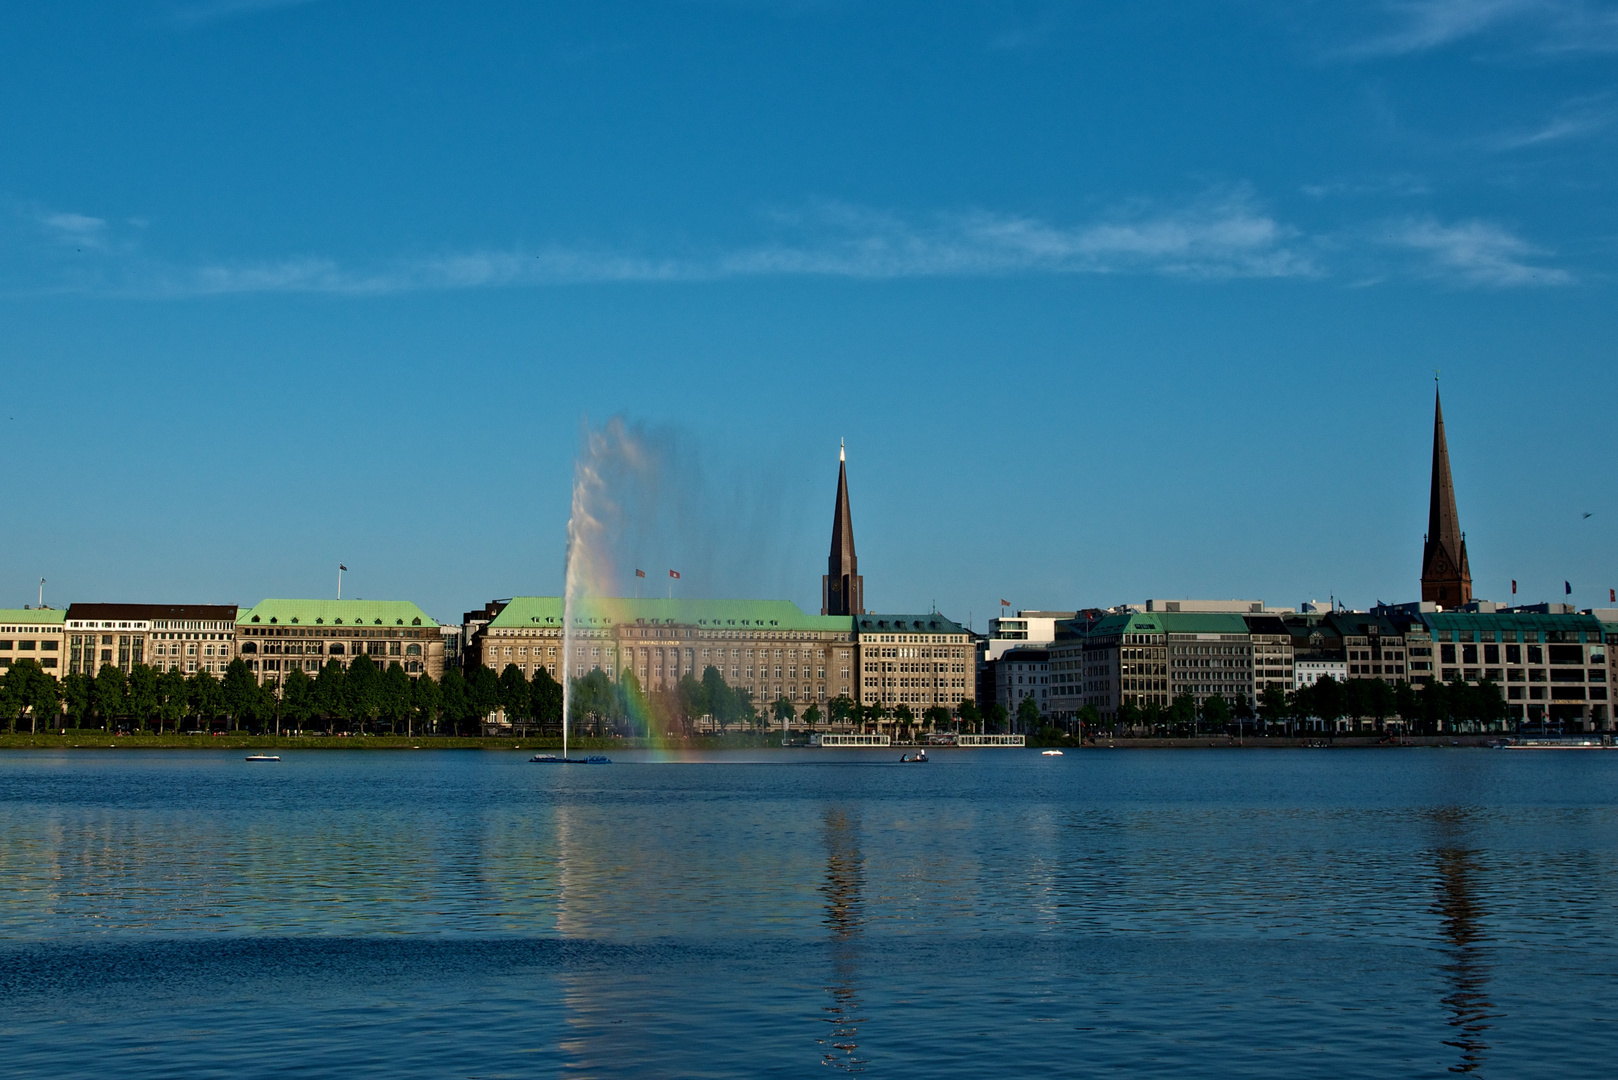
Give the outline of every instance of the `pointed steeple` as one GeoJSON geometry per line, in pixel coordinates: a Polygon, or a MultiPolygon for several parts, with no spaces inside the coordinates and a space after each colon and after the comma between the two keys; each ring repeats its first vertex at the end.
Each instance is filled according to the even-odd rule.
{"type": "Polygon", "coordinates": [[[823,578],[823,615],[863,615],[863,578],[858,574],[846,477],[846,448],[840,444],[839,459],[839,472],[832,535],[827,574],[823,578]]]}
{"type": "Polygon", "coordinates": [[[1472,600],[1472,586],[1464,536],[1459,527],[1457,511],[1440,398],[1435,391],[1435,412],[1429,522],[1424,545],[1421,600],[1435,602],[1447,609],[1457,608],[1472,600]]]}

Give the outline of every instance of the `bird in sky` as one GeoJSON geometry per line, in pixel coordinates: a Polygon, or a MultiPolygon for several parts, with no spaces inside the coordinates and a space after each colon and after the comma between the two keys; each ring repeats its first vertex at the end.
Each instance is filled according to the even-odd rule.
{"type": "Polygon", "coordinates": [[[1592,517],[1592,512],[1584,512],[1582,516],[1584,520],[1592,517]]]}

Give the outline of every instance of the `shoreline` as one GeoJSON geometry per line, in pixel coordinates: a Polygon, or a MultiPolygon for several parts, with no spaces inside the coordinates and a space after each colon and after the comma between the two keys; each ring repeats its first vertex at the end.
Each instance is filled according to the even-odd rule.
{"type": "MultiPolygon", "coordinates": [[[[0,734],[0,751],[45,749],[334,750],[559,750],[563,741],[557,736],[491,737],[371,735],[359,736],[285,736],[237,734],[199,735],[115,735],[102,731],[71,729],[65,734],[0,734]]],[[[1503,734],[1469,735],[1409,736],[1391,740],[1376,736],[1248,737],[1209,736],[1176,738],[1099,737],[1082,745],[1063,743],[1049,747],[1075,752],[1115,749],[1148,750],[1234,749],[1252,750],[1300,749],[1486,748],[1507,737],[1503,734]]],[[[688,751],[808,749],[801,745],[782,747],[777,736],[733,736],[684,739],[609,738],[586,737],[569,739],[569,750],[591,751],[664,750],[688,751]]],[[[900,751],[918,746],[933,751],[963,750],[990,753],[1020,748],[965,748],[898,743],[878,749],[900,751]]],[[[1025,751],[1046,749],[1045,745],[1031,742],[1025,751]]]]}

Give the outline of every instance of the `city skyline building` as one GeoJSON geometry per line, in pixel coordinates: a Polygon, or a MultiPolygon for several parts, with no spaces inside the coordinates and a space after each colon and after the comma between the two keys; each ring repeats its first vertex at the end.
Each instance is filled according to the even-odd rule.
{"type": "Polygon", "coordinates": [[[1448,610],[1461,608],[1472,600],[1472,583],[1464,533],[1460,529],[1440,395],[1435,389],[1435,411],[1428,529],[1424,541],[1421,583],[1421,601],[1435,603],[1448,610]]]}
{"type": "Polygon", "coordinates": [[[846,446],[839,445],[839,469],[831,545],[828,560],[828,572],[823,578],[823,599],[821,612],[823,616],[857,616],[866,614],[863,604],[863,577],[858,573],[846,477],[846,446]]]}

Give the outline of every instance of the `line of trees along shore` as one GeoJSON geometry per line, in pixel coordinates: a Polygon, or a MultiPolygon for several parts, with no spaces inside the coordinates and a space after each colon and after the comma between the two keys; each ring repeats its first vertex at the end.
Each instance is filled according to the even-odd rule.
{"type": "MultiPolygon", "coordinates": [[[[94,676],[72,673],[59,681],[32,660],[20,660],[0,676],[0,720],[10,732],[96,727],[114,731],[239,731],[284,733],[298,731],[466,735],[480,735],[485,719],[500,713],[517,731],[556,732],[562,720],[562,686],[541,668],[531,679],[513,664],[499,674],[481,666],[464,675],[452,667],[440,681],[424,675],[411,678],[396,661],[383,668],[363,654],[347,665],[330,660],[312,676],[300,670],[289,671],[280,683],[260,683],[243,659],[232,660],[220,677],[203,670],[189,675],[136,663],[129,672],[107,664],[94,676]]],[[[761,707],[747,688],[733,687],[710,665],[700,679],[688,673],[671,688],[645,692],[631,670],[614,680],[598,669],[571,680],[573,725],[580,734],[646,736],[759,729],[788,722],[810,726],[892,725],[906,731],[948,726],[955,715],[971,726],[983,719],[969,699],[953,711],[938,705],[918,715],[907,706],[863,705],[844,695],[801,712],[784,697],[761,707]]],[[[1004,708],[990,718],[1004,725],[1004,708]]]]}
{"type": "Polygon", "coordinates": [[[1255,709],[1244,700],[1233,704],[1216,695],[1204,699],[1200,705],[1192,695],[1179,695],[1166,707],[1155,704],[1143,707],[1127,702],[1119,708],[1112,725],[1103,724],[1094,708],[1082,709],[1077,720],[1086,733],[1111,727],[1115,733],[1137,731],[1170,736],[1184,736],[1240,730],[1261,734],[1291,734],[1311,728],[1316,720],[1329,732],[1343,719],[1383,732],[1390,721],[1404,722],[1410,734],[1426,734],[1473,729],[1483,731],[1502,729],[1510,713],[1497,683],[1487,680],[1473,685],[1462,680],[1415,685],[1404,681],[1390,684],[1378,679],[1339,680],[1327,675],[1315,683],[1291,692],[1271,687],[1260,693],[1255,709]]]}

